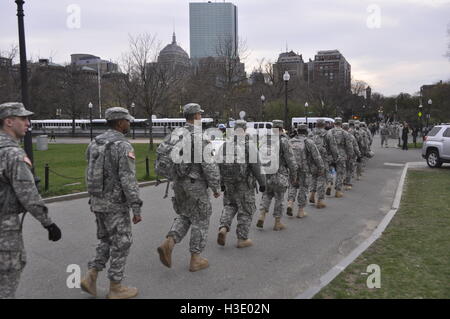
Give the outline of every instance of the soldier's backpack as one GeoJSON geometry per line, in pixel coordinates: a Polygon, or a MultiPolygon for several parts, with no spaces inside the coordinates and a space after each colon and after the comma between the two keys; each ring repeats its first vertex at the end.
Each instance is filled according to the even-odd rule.
{"type": "Polygon", "coordinates": [[[289,142],[291,146],[295,156],[296,161],[300,170],[305,171],[306,171],[307,165],[306,149],[305,144],[305,138],[292,138],[289,142]]]}
{"type": "MultiPolygon", "coordinates": [[[[155,172],[159,177],[163,177],[169,180],[169,181],[173,181],[179,177],[183,177],[188,175],[192,167],[192,163],[175,163],[172,157],[172,152],[176,146],[175,151],[182,149],[182,136],[175,134],[169,134],[158,147],[156,151],[157,155],[155,162],[155,172]]],[[[182,156],[181,150],[178,154],[182,156]]]]}
{"type": "Polygon", "coordinates": [[[226,144],[223,145],[225,146],[221,149],[224,153],[223,158],[223,162],[219,165],[221,177],[222,180],[226,182],[240,182],[245,180],[248,178],[247,161],[245,154],[245,146],[239,145],[236,143],[234,147],[233,162],[231,163],[227,162],[225,155],[226,149],[226,144]],[[244,159],[246,160],[242,164],[242,157],[240,160],[240,154],[244,154],[244,159]]]}
{"type": "MultiPolygon", "coordinates": [[[[88,166],[86,170],[86,181],[87,189],[88,193],[92,196],[101,197],[105,191],[108,191],[108,186],[111,187],[111,183],[107,184],[105,180],[105,176],[104,171],[105,165],[115,165],[110,158],[110,152],[112,145],[123,140],[109,141],[104,143],[94,140],[89,147],[89,151],[88,166]]],[[[117,169],[113,167],[112,171],[116,173],[117,169]]],[[[109,182],[114,182],[113,180],[109,179],[109,182]]]]}

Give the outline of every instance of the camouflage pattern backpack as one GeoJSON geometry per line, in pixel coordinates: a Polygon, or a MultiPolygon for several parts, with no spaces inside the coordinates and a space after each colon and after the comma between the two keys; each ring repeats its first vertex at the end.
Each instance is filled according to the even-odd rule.
{"type": "Polygon", "coordinates": [[[222,149],[224,153],[224,161],[219,166],[221,175],[221,179],[225,182],[229,182],[231,183],[245,181],[248,177],[247,164],[247,157],[245,151],[246,151],[245,146],[235,144],[234,148],[233,161],[232,163],[227,163],[225,156],[226,152],[226,146],[222,149]],[[244,154],[243,160],[240,154],[244,154]],[[244,163],[241,162],[244,160],[244,163]]]}

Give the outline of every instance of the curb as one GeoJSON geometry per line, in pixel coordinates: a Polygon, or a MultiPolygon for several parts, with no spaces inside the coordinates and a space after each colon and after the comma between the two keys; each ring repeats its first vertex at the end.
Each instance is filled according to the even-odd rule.
{"type": "Polygon", "coordinates": [[[398,210],[403,192],[403,190],[407,172],[411,163],[407,162],[404,166],[391,209],[368,238],[365,240],[358,246],[346,257],[320,278],[319,284],[311,287],[293,299],[311,299],[334,279],[376,241],[382,234],[398,210]]]}
{"type": "MultiPolygon", "coordinates": [[[[78,199],[87,198],[90,196],[87,192],[79,192],[81,193],[77,193],[59,196],[47,198],[43,199],[44,203],[48,204],[51,203],[66,201],[74,200],[78,199]]],[[[146,181],[148,182],[143,182],[139,183],[139,187],[141,188],[155,185],[159,182],[155,181],[146,181]]],[[[160,181],[160,184],[168,182],[165,179],[160,181]]]]}

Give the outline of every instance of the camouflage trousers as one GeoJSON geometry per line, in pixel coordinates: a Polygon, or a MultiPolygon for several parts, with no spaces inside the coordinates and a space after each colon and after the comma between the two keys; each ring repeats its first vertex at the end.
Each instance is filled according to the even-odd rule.
{"type": "Polygon", "coordinates": [[[342,191],[342,188],[344,180],[346,176],[346,160],[336,161],[336,176],[335,189],[338,191],[342,191]]]}
{"type": "Polygon", "coordinates": [[[319,172],[313,172],[311,175],[311,192],[316,192],[319,200],[323,200],[325,197],[325,191],[327,184],[327,180],[329,172],[329,168],[328,163],[325,162],[325,173],[323,174],[319,174],[319,172]]]}
{"type": "Polygon", "coordinates": [[[260,206],[260,209],[266,211],[264,212],[269,212],[270,205],[273,198],[275,198],[275,203],[273,215],[275,217],[281,217],[284,210],[285,202],[284,204],[284,199],[287,188],[279,185],[275,186],[270,184],[268,184],[266,188],[266,192],[263,193],[260,206]]]}
{"type": "Polygon", "coordinates": [[[206,182],[199,180],[192,180],[188,177],[174,182],[173,187],[175,196],[172,199],[174,209],[177,215],[167,236],[174,237],[175,244],[181,242],[186,235],[189,229],[191,229],[190,244],[190,253],[202,253],[206,246],[210,219],[212,212],[212,207],[209,198],[206,182]]]}
{"type": "Polygon", "coordinates": [[[223,204],[224,206],[220,220],[220,227],[218,228],[226,227],[229,233],[233,219],[237,214],[237,225],[236,230],[237,238],[241,240],[246,240],[248,237],[253,216],[256,210],[255,197],[255,193],[254,189],[250,189],[245,182],[244,183],[230,184],[226,183],[225,186],[226,189],[224,195],[223,204]]]}
{"type": "Polygon", "coordinates": [[[25,266],[25,252],[9,251],[2,251],[0,254],[0,299],[11,299],[15,298],[15,294],[19,284],[21,274],[25,266]]]}
{"type": "Polygon", "coordinates": [[[301,172],[302,173],[298,173],[299,188],[298,189],[291,185],[290,183],[288,190],[288,201],[294,201],[294,203],[297,197],[297,201],[298,205],[301,209],[305,207],[307,203],[307,198],[309,191],[309,174],[301,172]]]}
{"type": "Polygon", "coordinates": [[[346,162],[346,176],[344,181],[347,185],[351,184],[352,179],[355,169],[356,160],[354,159],[352,159],[346,162]]]}
{"type": "Polygon", "coordinates": [[[362,174],[363,167],[362,158],[361,161],[356,163],[356,172],[357,176],[361,176],[362,174]]]}
{"type": "Polygon", "coordinates": [[[117,282],[121,282],[124,276],[126,261],[132,242],[131,221],[129,212],[125,212],[103,213],[95,212],[97,227],[97,237],[100,241],[97,246],[96,251],[96,256],[88,264],[88,269],[95,269],[101,272],[105,267],[107,262],[110,261],[110,267],[108,270],[108,278],[112,281],[117,282]]]}

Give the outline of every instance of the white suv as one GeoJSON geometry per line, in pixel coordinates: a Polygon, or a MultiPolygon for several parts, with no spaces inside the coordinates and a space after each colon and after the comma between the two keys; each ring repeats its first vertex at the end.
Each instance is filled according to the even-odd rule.
{"type": "Polygon", "coordinates": [[[433,127],[424,139],[422,150],[422,157],[426,160],[429,167],[433,168],[437,168],[441,167],[443,163],[450,163],[450,124],[442,124],[433,127]]]}

